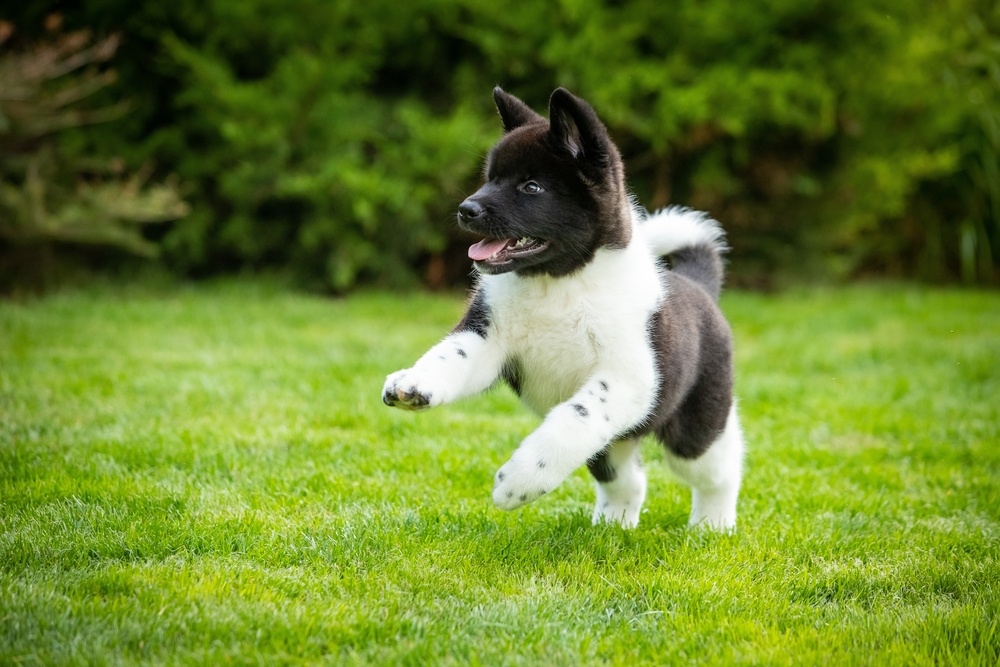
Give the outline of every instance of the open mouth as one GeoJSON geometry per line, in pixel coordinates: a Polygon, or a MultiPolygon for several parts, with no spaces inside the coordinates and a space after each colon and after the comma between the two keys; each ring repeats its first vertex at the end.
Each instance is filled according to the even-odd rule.
{"type": "Polygon", "coordinates": [[[488,238],[471,246],[468,251],[468,256],[473,260],[491,266],[497,266],[506,264],[516,259],[534,255],[548,248],[548,241],[531,237],[523,237],[518,239],[494,239],[488,238]]]}

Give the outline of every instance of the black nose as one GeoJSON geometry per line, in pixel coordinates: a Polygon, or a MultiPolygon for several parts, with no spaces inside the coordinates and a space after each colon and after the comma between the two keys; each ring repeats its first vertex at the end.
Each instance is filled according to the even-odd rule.
{"type": "Polygon", "coordinates": [[[485,208],[478,202],[471,198],[465,200],[459,207],[459,217],[464,221],[471,221],[480,218],[485,212],[485,208]]]}

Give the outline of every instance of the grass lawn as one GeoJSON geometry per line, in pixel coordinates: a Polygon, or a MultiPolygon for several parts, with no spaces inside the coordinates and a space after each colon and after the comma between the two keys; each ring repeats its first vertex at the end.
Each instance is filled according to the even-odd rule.
{"type": "Polygon", "coordinates": [[[749,451],[737,533],[718,536],[686,529],[689,493],[672,481],[655,445],[645,444],[650,495],[637,530],[589,526],[593,490],[585,469],[537,503],[510,514],[492,508],[492,474],[537,422],[506,389],[420,415],[387,409],[379,399],[384,375],[409,364],[452,325],[463,307],[459,296],[362,294],[342,301],[309,297],[257,282],[185,287],[92,287],[22,303],[0,303],[0,664],[537,664],[996,665],[1000,659],[1000,293],[889,286],[805,290],[778,295],[727,292],[723,305],[737,336],[738,388],[749,451]]]}

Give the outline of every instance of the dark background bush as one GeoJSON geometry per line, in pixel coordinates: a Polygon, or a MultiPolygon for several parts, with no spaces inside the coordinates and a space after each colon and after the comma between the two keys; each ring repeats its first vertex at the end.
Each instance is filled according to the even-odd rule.
{"type": "Polygon", "coordinates": [[[1000,8],[977,0],[777,0],[758,4],[741,0],[493,2],[466,0],[175,0],[84,0],[29,3],[2,16],[17,30],[2,48],[13,53],[53,39],[52,14],[61,17],[60,31],[87,28],[99,37],[120,33],[115,83],[96,93],[94,104],[129,103],[130,112],[110,122],[66,129],[57,136],[61,152],[120,160],[134,168],[154,161],[158,178],[178,178],[190,213],[143,231],[172,272],[194,276],[233,271],[281,269],[316,288],[341,291],[360,285],[446,284],[461,280],[468,269],[463,240],[452,221],[457,202],[477,187],[482,156],[500,133],[489,91],[497,83],[542,110],[553,87],[564,85],[591,101],[621,145],[635,193],[650,208],[674,202],[708,210],[726,225],[732,246],[732,282],[763,286],[799,277],[841,279],[870,275],[994,283],[1000,244],[1000,8]]]}

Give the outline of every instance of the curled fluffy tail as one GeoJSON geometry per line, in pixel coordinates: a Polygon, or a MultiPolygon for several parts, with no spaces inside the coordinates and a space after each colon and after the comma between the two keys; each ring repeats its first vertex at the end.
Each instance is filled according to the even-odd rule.
{"type": "Polygon", "coordinates": [[[725,234],[720,225],[706,213],[679,206],[671,206],[648,215],[639,222],[638,230],[657,256],[668,257],[672,271],[692,279],[717,299],[721,290],[724,272],[721,254],[728,250],[725,240],[725,234]]]}

